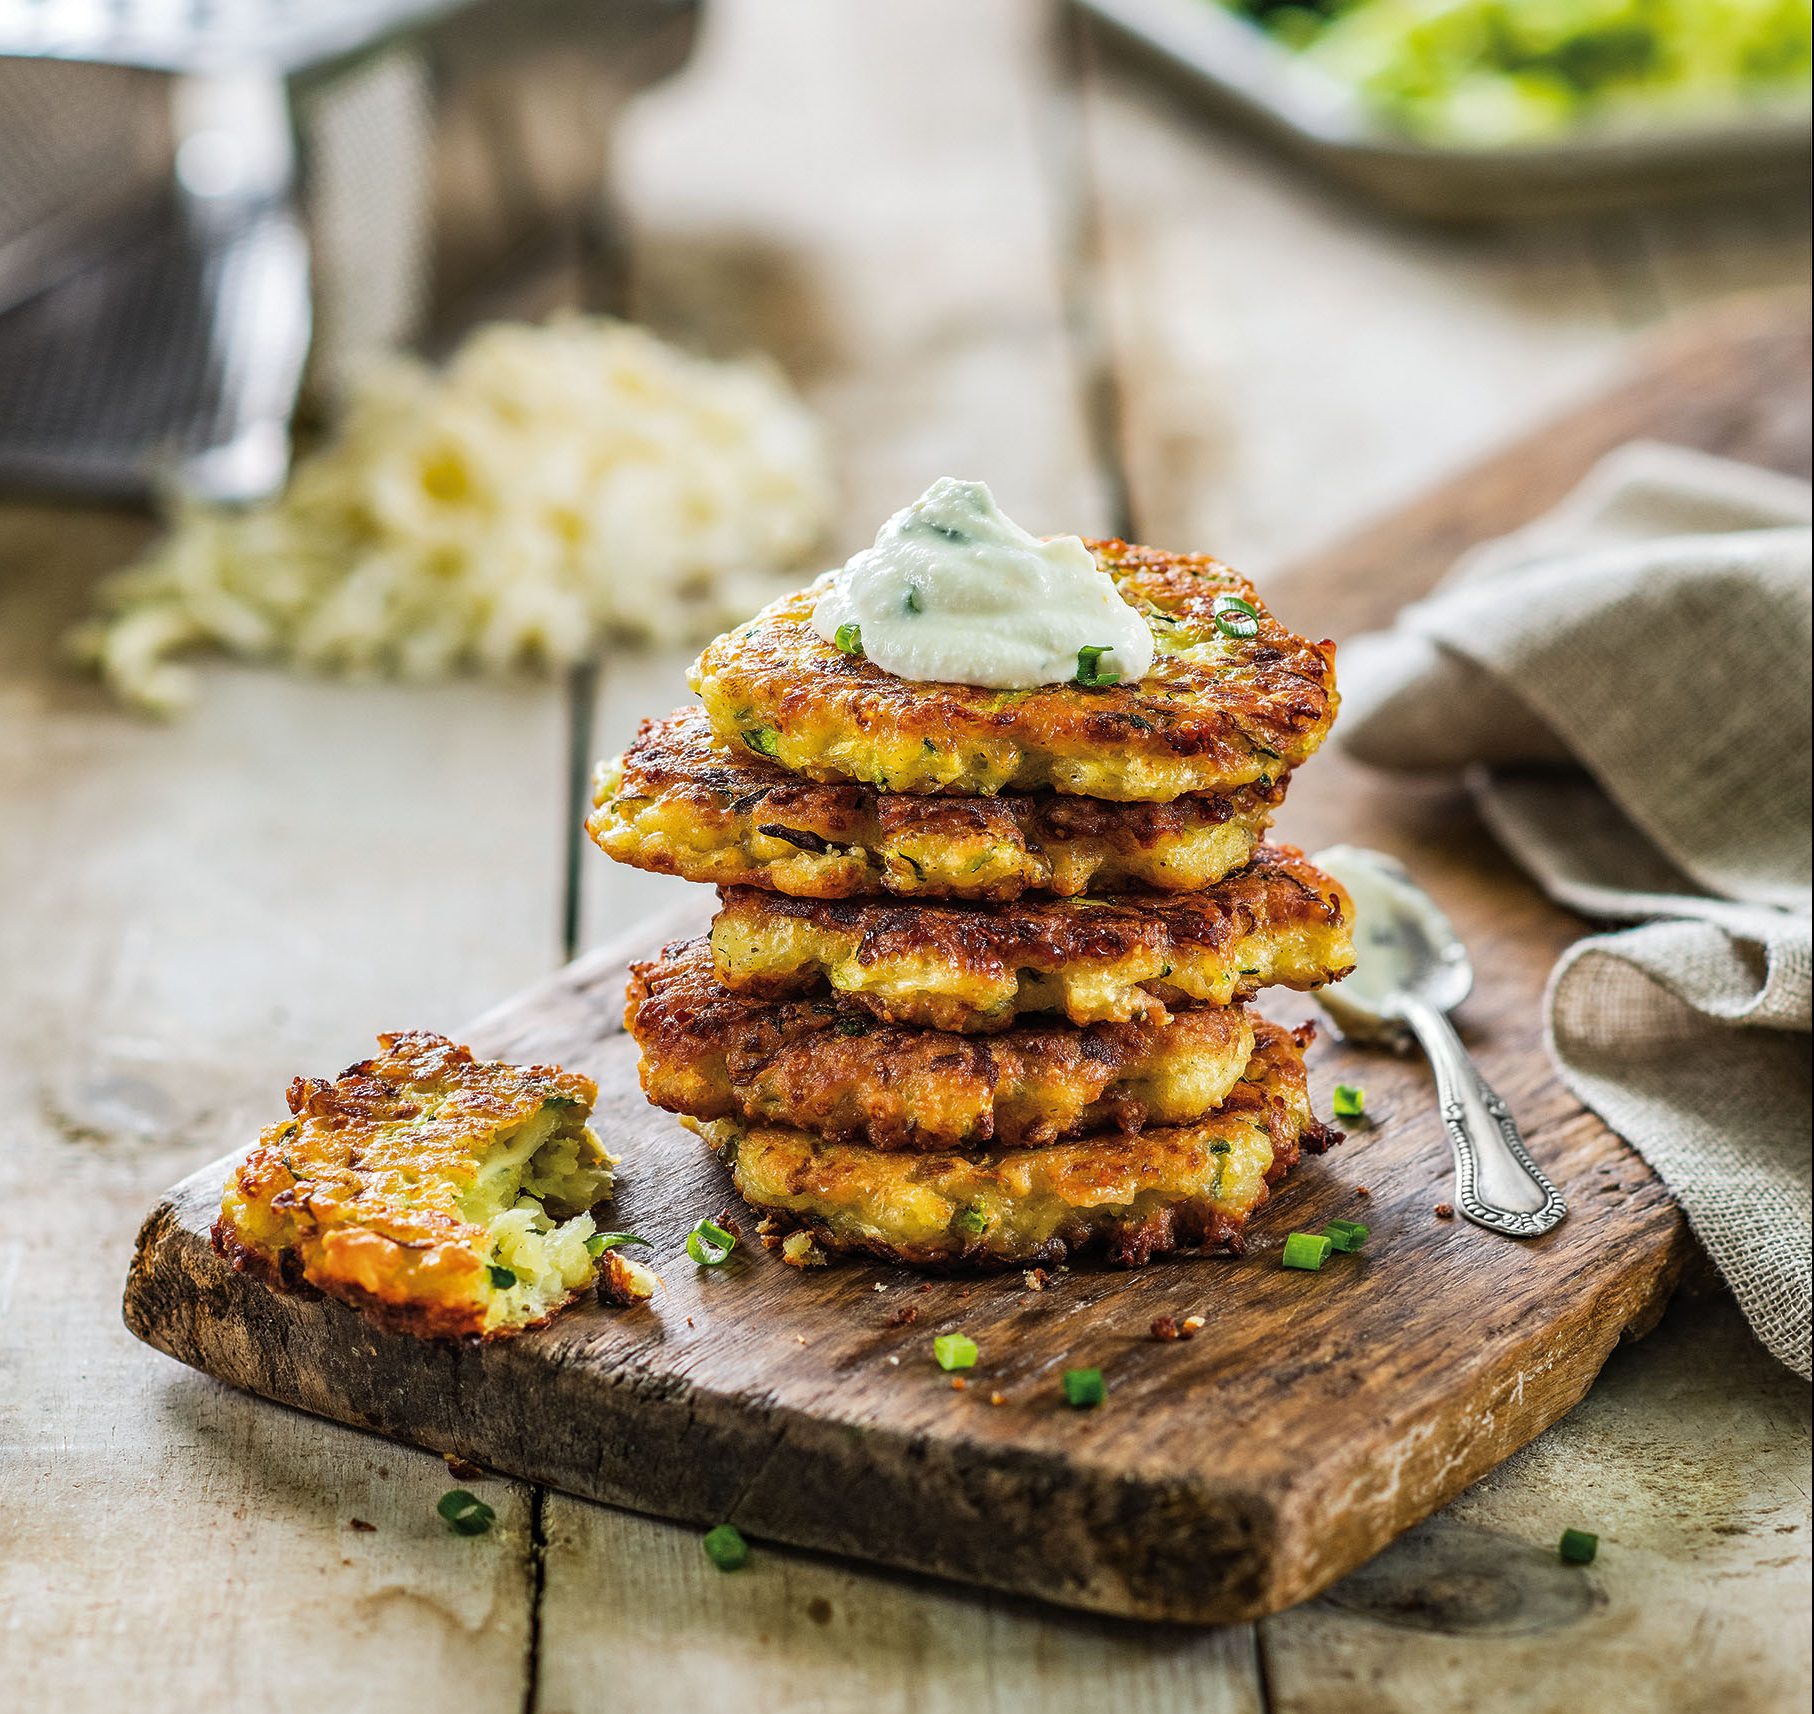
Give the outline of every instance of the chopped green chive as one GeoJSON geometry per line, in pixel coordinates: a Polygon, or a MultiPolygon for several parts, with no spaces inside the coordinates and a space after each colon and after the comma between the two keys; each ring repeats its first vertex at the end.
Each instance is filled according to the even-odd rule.
{"type": "Polygon", "coordinates": [[[732,1571],[745,1566],[749,1556],[748,1544],[736,1527],[729,1524],[720,1524],[706,1533],[702,1541],[703,1550],[720,1571],[732,1571]]]}
{"type": "Polygon", "coordinates": [[[1283,1248],[1282,1264],[1285,1268],[1312,1271],[1319,1271],[1333,1250],[1332,1240],[1326,1236],[1302,1232],[1288,1234],[1283,1248]]]}
{"type": "Polygon", "coordinates": [[[584,1242],[589,1255],[595,1258],[612,1249],[631,1244],[652,1247],[650,1241],[634,1233],[615,1231],[595,1233],[584,1242]]]}
{"type": "Polygon", "coordinates": [[[716,1267],[726,1262],[737,1242],[736,1235],[710,1219],[702,1219],[689,1233],[685,1241],[686,1255],[698,1265],[706,1267],[716,1267]]]}
{"type": "Polygon", "coordinates": [[[439,1515],[456,1534],[471,1536],[487,1532],[495,1521],[495,1513],[491,1507],[468,1491],[462,1489],[446,1492],[435,1507],[439,1515]]]}
{"type": "Polygon", "coordinates": [[[743,739],[747,746],[757,753],[772,759],[776,757],[779,735],[776,729],[765,727],[741,732],[743,739]]]}
{"type": "Polygon", "coordinates": [[[848,622],[837,627],[833,639],[835,647],[841,652],[853,656],[862,656],[863,650],[860,625],[848,622]]]}
{"type": "Polygon", "coordinates": [[[840,1034],[849,1037],[861,1036],[869,1032],[870,1024],[866,1018],[855,1014],[841,1014],[834,1020],[834,1026],[840,1034]]]}
{"type": "Polygon", "coordinates": [[[508,1290],[517,1284],[518,1276],[510,1267],[491,1263],[488,1270],[491,1285],[500,1290],[508,1290]]]}
{"type": "Polygon", "coordinates": [[[1558,1544],[1559,1557],[1565,1562],[1585,1565],[1593,1562],[1597,1556],[1598,1538],[1597,1534],[1570,1528],[1563,1531],[1558,1544]]]}
{"type": "Polygon", "coordinates": [[[1338,1118],[1349,1119],[1358,1119],[1365,1113],[1365,1091],[1362,1087],[1346,1084],[1336,1084],[1332,1097],[1333,1111],[1338,1118]]]}
{"type": "Polygon", "coordinates": [[[1259,612],[1253,605],[1238,597],[1226,593],[1217,596],[1212,605],[1212,617],[1217,628],[1225,636],[1234,639],[1246,639],[1257,635],[1260,622],[1259,612]]]}
{"type": "Polygon", "coordinates": [[[967,1336],[960,1334],[938,1335],[933,1342],[934,1356],[940,1368],[946,1371],[974,1368],[978,1356],[978,1348],[975,1342],[967,1336]]]}
{"type": "Polygon", "coordinates": [[[1093,1408],[1106,1402],[1108,1390],[1100,1368],[1064,1370],[1061,1381],[1065,1402],[1072,1408],[1093,1408]]]}
{"type": "Polygon", "coordinates": [[[1103,670],[1100,665],[1102,657],[1112,651],[1112,645],[1084,646],[1077,651],[1077,668],[1074,681],[1082,686],[1092,688],[1108,687],[1120,682],[1121,674],[1112,670],[1103,670]]]}
{"type": "Polygon", "coordinates": [[[1326,1225],[1321,1235],[1329,1240],[1334,1250],[1351,1254],[1361,1249],[1369,1234],[1369,1227],[1364,1224],[1343,1220],[1333,1220],[1326,1225]]]}
{"type": "Polygon", "coordinates": [[[910,614],[919,614],[922,610],[922,604],[921,593],[917,585],[909,584],[902,604],[903,612],[910,614]]]}

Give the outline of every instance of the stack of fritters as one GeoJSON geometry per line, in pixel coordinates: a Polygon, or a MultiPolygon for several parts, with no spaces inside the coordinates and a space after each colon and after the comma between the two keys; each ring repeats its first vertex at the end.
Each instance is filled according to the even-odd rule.
{"type": "Polygon", "coordinates": [[[1331,646],[1294,637],[1269,616],[1250,585],[1219,563],[1106,541],[1088,545],[1155,635],[1155,665],[1139,683],[1000,691],[900,679],[820,639],[810,623],[816,590],[788,596],[708,647],[691,674],[703,704],[645,724],[628,753],[600,773],[589,831],[607,855],[640,867],[718,884],[722,906],[708,935],[633,968],[627,1016],[651,1101],[678,1113],[717,1151],[790,1260],[855,1249],[922,1264],[1027,1265],[1093,1249],[1130,1264],[1178,1247],[1239,1247],[1242,1225],[1280,1175],[1329,1136],[1309,1111],[1300,1041],[1242,1004],[1268,984],[1304,989],[1341,977],[1353,962],[1346,895],[1296,851],[1262,842],[1289,775],[1320,744],[1336,712],[1331,646]]]}

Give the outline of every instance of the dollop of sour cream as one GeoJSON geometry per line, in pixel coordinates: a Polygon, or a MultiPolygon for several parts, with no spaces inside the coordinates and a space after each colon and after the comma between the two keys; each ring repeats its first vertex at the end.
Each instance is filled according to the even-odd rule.
{"type": "Polygon", "coordinates": [[[1146,619],[1127,602],[1078,536],[1039,540],[1001,512],[986,484],[942,478],[881,528],[872,547],[857,554],[827,580],[811,616],[820,637],[863,655],[883,670],[907,680],[956,683],[996,689],[1026,689],[1078,679],[1096,683],[1138,681],[1151,669],[1155,645],[1146,619]]]}

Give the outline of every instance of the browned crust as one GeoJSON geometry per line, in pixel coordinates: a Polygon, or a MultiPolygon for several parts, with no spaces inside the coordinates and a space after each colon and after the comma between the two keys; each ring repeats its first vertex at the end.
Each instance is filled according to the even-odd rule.
{"type": "MultiPolygon", "coordinates": [[[[676,811],[717,850],[742,846],[763,835],[817,855],[830,849],[861,854],[865,863],[787,872],[752,865],[737,882],[808,897],[845,897],[877,893],[1012,900],[1030,889],[1014,880],[1000,879],[981,886],[947,885],[914,873],[899,851],[931,845],[1015,851],[1037,859],[1083,845],[1130,853],[1149,852],[1240,816],[1263,826],[1284,799],[1289,776],[1222,794],[1191,793],[1163,803],[1122,803],[1045,791],[955,797],[893,793],[850,781],[828,782],[803,777],[718,738],[703,708],[690,705],[660,720],[645,719],[586,823],[589,834],[616,860],[654,872],[713,883],[720,878],[708,854],[614,836],[612,806],[647,801],[676,811]]],[[[1055,881],[1049,891],[1082,891],[1055,881]]]]}
{"type": "MultiPolygon", "coordinates": [[[[707,647],[695,669],[694,684],[760,725],[785,732],[798,723],[825,721],[854,732],[920,733],[960,751],[967,741],[1005,740],[1033,756],[1079,756],[1105,751],[1170,764],[1189,759],[1188,782],[1169,792],[1222,789],[1299,765],[1319,746],[1335,715],[1334,643],[1308,641],[1288,631],[1265,608],[1252,584],[1212,556],[1179,554],[1107,538],[1086,543],[1129,602],[1145,612],[1157,638],[1216,639],[1215,598],[1233,594],[1258,610],[1260,628],[1251,640],[1220,639],[1213,661],[1197,661],[1162,649],[1147,677],[1133,684],[1088,690],[1072,685],[1047,686],[1004,700],[1001,693],[972,686],[905,681],[822,640],[809,623],[816,590],[785,597],[707,647]]],[[[1061,791],[1085,789],[1060,778],[995,781],[894,781],[896,790],[962,792],[1049,783],[1061,791]]],[[[829,763],[783,757],[801,771],[826,780],[843,776],[829,763]]],[[[739,740],[720,707],[711,710],[727,740],[739,740]]]]}
{"type": "Polygon", "coordinates": [[[914,905],[881,900],[806,900],[741,888],[722,889],[712,939],[719,976],[732,988],[769,998],[810,991],[830,972],[821,964],[771,969],[740,965],[726,954],[727,945],[749,941],[784,943],[789,923],[806,924],[850,946],[857,966],[913,966],[922,991],[903,999],[852,986],[848,997],[887,1021],[993,1034],[1012,1018],[972,1002],[971,995],[1011,988],[1020,972],[1062,977],[1078,967],[1151,971],[1135,980],[1141,1015],[1163,1019],[1163,999],[1177,996],[1163,974],[1193,955],[1216,958],[1257,937],[1270,945],[1301,950],[1314,934],[1309,966],[1295,973],[1280,964],[1237,979],[1232,997],[1245,998],[1271,982],[1303,987],[1339,979],[1352,968],[1351,904],[1342,888],[1292,847],[1261,845],[1247,867],[1211,888],[1188,894],[1133,894],[1107,899],[1022,899],[1006,906],[950,901],[914,905]]]}
{"type": "MultiPolygon", "coordinates": [[[[1263,1068],[1263,1076],[1238,1086],[1220,1110],[1229,1117],[1250,1116],[1266,1126],[1273,1158],[1264,1178],[1268,1191],[1243,1214],[1194,1197],[1152,1209],[1140,1217],[1107,1219],[1083,1213],[1046,1243],[1009,1257],[991,1255],[980,1245],[957,1255],[944,1248],[901,1246],[845,1235],[815,1213],[751,1204],[761,1218],[765,1244],[775,1247],[792,1231],[806,1231],[828,1253],[865,1254],[932,1272],[998,1272],[1097,1257],[1115,1267],[1141,1267],[1160,1256],[1182,1252],[1243,1254],[1245,1225],[1305,1154],[1320,1154],[1343,1141],[1343,1134],[1318,1120],[1311,1111],[1302,1054],[1314,1038],[1316,1027],[1308,1022],[1290,1031],[1261,1018],[1256,1021],[1255,1070],[1263,1068]]],[[[1111,1149],[1124,1139],[1107,1138],[1104,1146],[1111,1149]]]]}
{"type": "MultiPolygon", "coordinates": [[[[829,1140],[862,1142],[876,1149],[938,1151],[967,1146],[1034,1147],[1090,1129],[1137,1132],[1149,1122],[1149,1111],[1129,1073],[1151,1078],[1167,1061],[1238,1055],[1227,1073],[1232,1082],[1252,1050],[1252,1023],[1239,1008],[1196,1007],[1180,1010],[1166,1024],[1023,1025],[995,1036],[970,1036],[878,1022],[866,1010],[839,999],[763,1000],[725,987],[703,938],[668,946],[657,959],[632,965],[624,1023],[640,1047],[643,1088],[655,1105],[702,1119],[736,1118],[809,1130],[829,1140]]],[[[1197,1118],[1227,1091],[1223,1087],[1193,1111],[1170,1111],[1168,1123],[1197,1118]]]]}
{"type": "Polygon", "coordinates": [[[543,1325],[552,1315],[519,1327],[484,1331],[482,1310],[475,1304],[436,1304],[383,1297],[343,1280],[329,1280],[323,1288],[312,1283],[305,1274],[300,1251],[290,1246],[271,1255],[246,1244],[230,1219],[224,1215],[216,1220],[211,1229],[212,1248],[237,1271],[272,1291],[304,1298],[328,1297],[349,1307],[382,1331],[433,1340],[477,1343],[512,1335],[531,1325],[543,1325]]]}

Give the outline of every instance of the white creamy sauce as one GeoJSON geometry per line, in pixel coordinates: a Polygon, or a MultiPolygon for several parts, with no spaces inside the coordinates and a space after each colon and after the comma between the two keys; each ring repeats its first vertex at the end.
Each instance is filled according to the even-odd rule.
{"type": "Polygon", "coordinates": [[[1002,513],[985,484],[942,478],[882,527],[872,547],[859,553],[827,579],[812,615],[813,628],[824,640],[855,648],[884,671],[911,681],[957,683],[997,689],[1025,689],[1078,679],[1083,650],[1084,680],[1136,682],[1150,670],[1154,655],[1152,634],[1144,617],[1125,601],[1078,536],[1039,540],[1002,513]]]}

